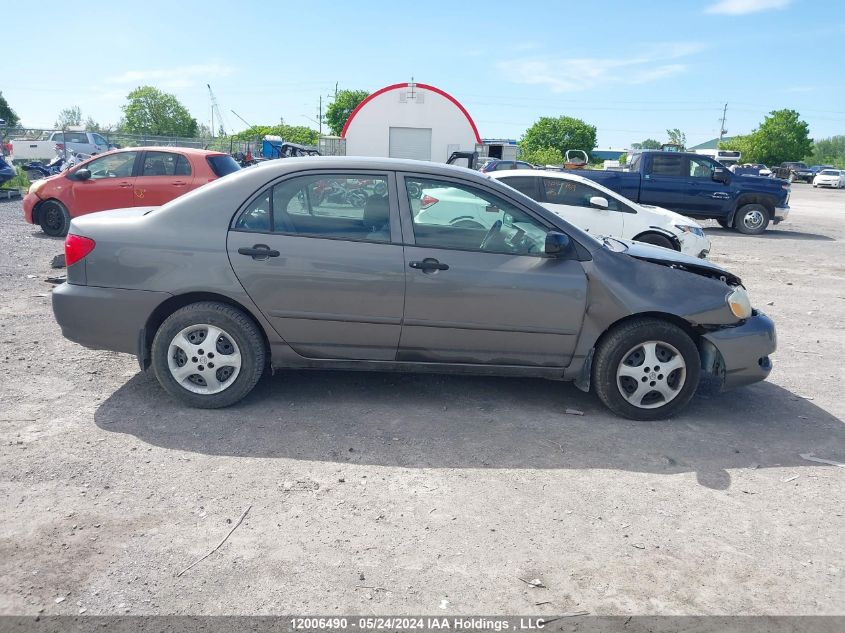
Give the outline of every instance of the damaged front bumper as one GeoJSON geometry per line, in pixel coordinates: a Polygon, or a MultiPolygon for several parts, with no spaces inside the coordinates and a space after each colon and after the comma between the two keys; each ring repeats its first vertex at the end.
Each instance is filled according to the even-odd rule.
{"type": "Polygon", "coordinates": [[[769,357],[776,349],[777,341],[774,323],[770,318],[761,312],[754,310],[752,316],[739,325],[732,327],[725,327],[703,334],[701,341],[701,354],[703,370],[720,378],[722,382],[722,389],[729,389],[765,380],[771,371],[772,363],[769,357]]]}

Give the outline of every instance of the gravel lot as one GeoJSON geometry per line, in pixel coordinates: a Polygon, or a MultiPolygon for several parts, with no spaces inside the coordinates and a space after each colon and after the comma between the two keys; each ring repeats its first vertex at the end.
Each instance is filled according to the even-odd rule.
{"type": "Polygon", "coordinates": [[[804,460],[801,453],[845,463],[845,371],[845,191],[821,191],[795,184],[790,221],[759,237],[744,237],[707,222],[713,245],[712,259],[742,276],[756,305],[775,318],[780,340],[769,381],[725,394],[701,391],[679,419],[639,424],[609,416],[595,398],[569,385],[540,380],[287,371],[268,378],[239,406],[223,411],[192,411],[175,405],[130,356],[84,349],[63,339],[50,309],[50,260],[63,246],[23,222],[19,201],[0,204],[0,337],[3,370],[0,385],[0,495],[0,614],[275,614],[279,613],[442,614],[547,614],[582,610],[600,614],[845,614],[845,469],[804,460]],[[248,516],[219,550],[179,577],[177,573],[218,544],[249,506],[248,516]],[[583,417],[563,413],[567,407],[584,411],[583,417]]]}

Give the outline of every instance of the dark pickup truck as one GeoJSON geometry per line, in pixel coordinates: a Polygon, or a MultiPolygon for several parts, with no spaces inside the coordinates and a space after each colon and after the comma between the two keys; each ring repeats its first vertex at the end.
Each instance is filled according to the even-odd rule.
{"type": "Polygon", "coordinates": [[[779,166],[772,168],[773,175],[778,178],[787,179],[790,183],[797,180],[812,183],[813,179],[816,174],[814,170],[802,162],[793,161],[783,163],[779,166]]]}
{"type": "Polygon", "coordinates": [[[692,153],[657,151],[634,152],[627,171],[571,170],[566,173],[576,173],[599,183],[636,202],[663,207],[691,217],[716,219],[724,228],[735,228],[743,234],[761,234],[772,221],[775,225],[785,219],[789,211],[788,201],[790,192],[790,183],[774,178],[733,175],[725,166],[706,156],[692,153]]]}

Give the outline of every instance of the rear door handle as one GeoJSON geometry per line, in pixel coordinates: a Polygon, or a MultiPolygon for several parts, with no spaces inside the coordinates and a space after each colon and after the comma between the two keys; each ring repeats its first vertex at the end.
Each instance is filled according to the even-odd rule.
{"type": "Polygon", "coordinates": [[[250,256],[254,259],[259,260],[263,260],[272,257],[276,257],[280,256],[280,251],[271,249],[269,246],[262,244],[257,244],[252,247],[242,247],[238,249],[238,253],[243,255],[250,256]]]}
{"type": "Polygon", "coordinates": [[[431,272],[439,270],[448,270],[449,268],[448,264],[440,263],[437,259],[431,258],[426,258],[421,261],[413,261],[409,262],[409,267],[421,270],[424,272],[431,272]]]}

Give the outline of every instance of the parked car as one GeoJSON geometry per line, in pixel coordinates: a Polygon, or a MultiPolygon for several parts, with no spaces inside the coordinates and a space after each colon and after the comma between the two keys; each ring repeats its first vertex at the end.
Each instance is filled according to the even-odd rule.
{"type": "Polygon", "coordinates": [[[765,177],[770,177],[773,175],[771,170],[764,164],[752,164],[749,163],[741,165],[737,164],[729,167],[730,171],[734,174],[739,176],[742,175],[760,176],[765,177]]]}
{"type": "Polygon", "coordinates": [[[524,161],[496,159],[491,159],[483,163],[479,170],[486,173],[489,172],[518,169],[532,169],[534,166],[530,163],[524,161]]]}
{"type": "Polygon", "coordinates": [[[693,218],[714,218],[725,228],[735,228],[744,234],[758,234],[763,232],[771,222],[777,224],[788,216],[789,183],[774,179],[749,176],[735,177],[725,166],[706,156],[683,152],[646,150],[633,153],[628,171],[575,170],[569,171],[595,181],[633,201],[665,208],[693,218]]]}
{"type": "Polygon", "coordinates": [[[318,157],[301,160],[268,161],[219,180],[159,208],[140,207],[74,218],[65,242],[67,278],[52,294],[54,313],[65,337],[89,347],[136,354],[142,369],[150,368],[164,390],[187,405],[214,409],[234,404],[250,392],[265,369],[321,368],[490,374],[572,380],[585,391],[591,388],[613,412],[634,419],[665,418],[680,410],[694,394],[702,372],[715,374],[726,388],[756,382],[768,376],[776,343],[773,321],[753,308],[739,278],[713,263],[647,244],[592,237],[519,192],[487,176],[458,167],[414,161],[352,157],[318,157]],[[488,229],[424,223],[414,210],[422,202],[407,193],[413,188],[460,188],[503,216],[488,229]],[[325,179],[372,182],[374,192],[362,209],[348,202],[315,204],[310,192],[325,179]]]}
{"type": "Polygon", "coordinates": [[[0,186],[9,181],[16,177],[16,171],[14,167],[5,161],[1,155],[0,158],[0,186]]]}
{"type": "Polygon", "coordinates": [[[845,170],[829,169],[825,169],[813,178],[813,187],[820,187],[845,188],[845,170]]]}
{"type": "Polygon", "coordinates": [[[45,133],[44,138],[36,140],[18,139],[12,139],[12,154],[15,160],[51,160],[55,155],[57,150],[66,150],[91,155],[107,152],[110,148],[108,142],[104,137],[95,132],[73,131],[45,133]]]}
{"type": "Polygon", "coordinates": [[[819,174],[822,170],[831,169],[837,169],[832,165],[813,165],[808,168],[813,173],[814,177],[819,174]]]}
{"type": "MultiPolygon", "coordinates": [[[[492,177],[514,188],[538,202],[557,215],[595,236],[606,236],[634,240],[676,250],[695,257],[706,257],[710,249],[710,241],[699,224],[689,218],[666,209],[636,203],[591,180],[567,172],[536,170],[529,171],[517,170],[491,174],[492,177]]],[[[476,222],[491,223],[495,215],[485,211],[483,207],[475,207],[476,222]]],[[[429,204],[426,212],[430,214],[437,208],[429,204]]]]}
{"type": "Polygon", "coordinates": [[[202,185],[240,169],[236,161],[227,154],[197,149],[166,147],[146,147],[117,150],[90,159],[63,173],[34,182],[23,200],[24,217],[28,223],[40,225],[44,233],[53,236],[66,235],[72,217],[110,209],[138,206],[161,205],[202,185]]]}
{"type": "Polygon", "coordinates": [[[811,183],[815,174],[805,163],[798,161],[789,161],[781,164],[781,165],[772,169],[773,173],[776,178],[784,179],[790,182],[801,181],[811,183]]]}

